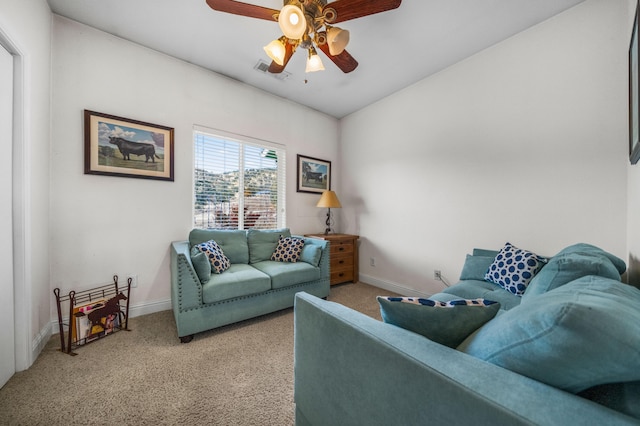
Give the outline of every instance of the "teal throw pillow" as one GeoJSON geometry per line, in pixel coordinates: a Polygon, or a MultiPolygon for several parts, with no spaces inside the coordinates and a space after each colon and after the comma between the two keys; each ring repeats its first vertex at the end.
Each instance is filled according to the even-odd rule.
{"type": "Polygon", "coordinates": [[[507,242],[498,254],[485,275],[485,280],[495,283],[506,290],[518,296],[522,296],[526,290],[529,283],[534,276],[544,265],[546,259],[531,252],[526,250],[520,249],[507,242]]]}
{"type": "Polygon", "coordinates": [[[206,283],[210,279],[211,273],[211,265],[208,258],[206,254],[194,247],[191,251],[191,260],[197,275],[201,283],[206,283]]]}
{"type": "Polygon", "coordinates": [[[317,245],[313,244],[305,244],[302,249],[300,255],[300,260],[310,264],[313,266],[318,267],[321,258],[322,252],[321,247],[317,245]]]}
{"type": "Polygon", "coordinates": [[[206,242],[196,245],[195,248],[204,253],[207,257],[211,265],[211,272],[218,274],[222,273],[230,267],[230,261],[225,255],[223,251],[214,239],[206,242]]]}
{"type": "Polygon", "coordinates": [[[460,280],[474,280],[485,281],[485,275],[496,257],[494,256],[480,256],[467,254],[461,273],[460,280]]]}
{"type": "Polygon", "coordinates": [[[300,254],[304,244],[304,239],[295,237],[286,237],[281,235],[279,238],[278,244],[270,259],[274,261],[296,263],[300,258],[300,254]]]}
{"type": "Polygon", "coordinates": [[[594,276],[586,276],[536,297],[532,303],[524,303],[503,313],[471,335],[457,348],[461,351],[504,368],[558,388],[575,393],[601,384],[634,381],[640,380],[640,290],[615,280],[594,276]]]}
{"type": "Polygon", "coordinates": [[[433,341],[452,348],[457,347],[466,337],[495,316],[500,307],[499,303],[482,299],[459,299],[443,302],[430,299],[411,297],[387,297],[377,296],[383,321],[422,335],[433,341]]]}

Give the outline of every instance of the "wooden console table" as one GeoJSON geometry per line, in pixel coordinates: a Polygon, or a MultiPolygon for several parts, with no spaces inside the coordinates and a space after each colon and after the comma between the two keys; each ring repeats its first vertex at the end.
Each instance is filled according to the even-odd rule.
{"type": "Polygon", "coordinates": [[[347,234],[308,234],[304,236],[330,241],[330,285],[334,285],[347,282],[356,282],[358,279],[358,252],[357,241],[360,236],[347,234]]]}

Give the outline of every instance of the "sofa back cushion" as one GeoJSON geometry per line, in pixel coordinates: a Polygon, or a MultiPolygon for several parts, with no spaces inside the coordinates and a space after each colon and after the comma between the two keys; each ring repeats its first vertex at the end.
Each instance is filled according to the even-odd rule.
{"type": "Polygon", "coordinates": [[[555,387],[574,393],[602,384],[640,380],[640,290],[615,280],[594,276],[586,276],[537,297],[530,303],[524,303],[496,317],[462,342],[458,349],[468,354],[555,387]]]}
{"type": "Polygon", "coordinates": [[[523,304],[528,300],[532,300],[536,296],[542,294],[566,284],[584,276],[594,275],[617,280],[621,279],[619,272],[611,261],[606,256],[590,253],[583,253],[565,253],[554,256],[548,263],[531,281],[523,297],[523,304]]]}
{"type": "Polygon", "coordinates": [[[266,230],[250,229],[247,232],[247,240],[249,252],[249,263],[252,264],[271,259],[271,257],[278,245],[280,235],[287,237],[291,236],[290,230],[286,227],[281,229],[266,230]]]}
{"type": "Polygon", "coordinates": [[[249,264],[249,250],[247,242],[247,232],[243,230],[215,230],[193,229],[189,235],[190,248],[196,245],[213,239],[219,246],[232,264],[249,264]]]}
{"type": "Polygon", "coordinates": [[[567,247],[560,251],[557,255],[573,253],[588,254],[593,254],[603,256],[608,258],[616,268],[621,276],[626,270],[626,264],[623,260],[616,256],[596,246],[590,244],[584,243],[578,243],[567,247]]]}

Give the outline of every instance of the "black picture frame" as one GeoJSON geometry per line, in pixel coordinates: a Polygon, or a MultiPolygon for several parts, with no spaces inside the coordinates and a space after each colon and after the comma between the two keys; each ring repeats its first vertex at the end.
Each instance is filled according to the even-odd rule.
{"type": "Polygon", "coordinates": [[[174,128],[153,124],[88,110],[84,110],[84,173],[89,174],[174,181],[174,128]]]}
{"type": "Polygon", "coordinates": [[[320,193],[331,189],[331,162],[326,160],[306,156],[298,154],[297,157],[297,192],[316,193],[320,193]]]}
{"type": "Polygon", "coordinates": [[[637,163],[640,159],[640,88],[639,59],[640,55],[638,38],[639,34],[639,11],[637,2],[633,27],[629,48],[629,158],[632,165],[637,163]]]}

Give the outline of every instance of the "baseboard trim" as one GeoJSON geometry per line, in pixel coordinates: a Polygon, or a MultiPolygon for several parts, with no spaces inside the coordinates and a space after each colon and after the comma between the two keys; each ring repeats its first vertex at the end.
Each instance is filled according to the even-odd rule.
{"type": "Polygon", "coordinates": [[[376,287],[396,293],[404,296],[423,297],[428,297],[432,294],[421,292],[417,290],[409,288],[401,284],[389,281],[384,280],[363,274],[359,274],[359,281],[376,287]]]}

